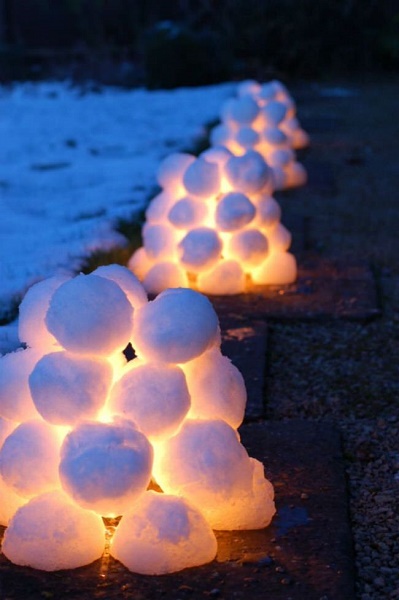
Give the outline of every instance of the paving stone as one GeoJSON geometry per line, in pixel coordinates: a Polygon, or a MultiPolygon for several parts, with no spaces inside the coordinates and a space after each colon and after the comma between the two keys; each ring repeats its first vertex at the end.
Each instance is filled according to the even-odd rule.
{"type": "Polygon", "coordinates": [[[46,598],[90,600],[103,599],[148,600],[161,597],[167,600],[186,598],[197,600],[212,597],[226,599],[261,600],[350,600],[354,600],[353,567],[350,531],[347,518],[347,502],[339,436],[335,430],[326,424],[293,421],[289,422],[252,423],[241,428],[242,440],[252,456],[264,462],[266,474],[275,485],[277,513],[270,527],[259,531],[218,532],[218,558],[208,565],[160,577],[141,576],[131,573],[107,554],[100,560],[79,569],[48,573],[13,565],[0,554],[0,597],[9,600],[42,600],[46,598]]]}
{"type": "Polygon", "coordinates": [[[218,314],[233,313],[250,319],[285,320],[301,320],[335,318],[366,322],[381,315],[380,303],[374,275],[368,265],[360,262],[351,264],[342,261],[315,256],[308,256],[301,259],[298,266],[298,279],[294,284],[278,286],[253,286],[248,293],[232,296],[211,296],[210,298],[218,314]]]}
{"type": "Polygon", "coordinates": [[[264,414],[264,400],[265,374],[268,336],[266,323],[261,321],[243,322],[239,315],[223,315],[220,319],[222,335],[222,353],[230,358],[240,371],[244,378],[247,392],[247,401],[245,413],[246,421],[261,418],[264,414]]]}

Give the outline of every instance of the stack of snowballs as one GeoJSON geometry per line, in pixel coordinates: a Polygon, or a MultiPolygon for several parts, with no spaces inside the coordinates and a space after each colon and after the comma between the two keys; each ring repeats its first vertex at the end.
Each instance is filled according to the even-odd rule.
{"type": "Polygon", "coordinates": [[[167,289],[150,303],[141,284],[129,270],[116,264],[73,278],[55,276],[31,287],[20,306],[19,336],[26,348],[0,358],[0,521],[7,527],[2,549],[6,557],[17,564],[49,571],[79,567],[100,558],[104,551],[105,529],[103,518],[122,515],[109,552],[132,571],[145,574],[162,574],[205,563],[215,558],[217,547],[214,529],[249,529],[266,527],[275,512],[272,485],[265,479],[262,464],[249,456],[241,444],[237,430],[243,419],[247,393],[240,373],[220,351],[220,331],[216,314],[208,298],[191,289],[167,289]]]}
{"type": "Polygon", "coordinates": [[[239,156],[234,156],[228,148],[216,147],[207,150],[198,157],[182,153],[172,154],[163,161],[158,170],[157,179],[162,191],[151,202],[146,212],[146,221],[142,230],[143,246],[134,253],[129,262],[129,267],[143,283],[148,293],[155,294],[169,287],[190,287],[206,294],[222,294],[231,295],[246,292],[252,284],[267,285],[278,285],[292,283],[297,278],[297,266],[294,256],[288,252],[291,242],[291,235],[281,222],[281,208],[272,195],[274,188],[274,173],[259,152],[251,149],[239,156]]]}
{"type": "Polygon", "coordinates": [[[221,123],[212,130],[210,137],[212,145],[226,147],[235,155],[241,155],[250,150],[255,150],[261,153],[273,171],[275,182],[275,189],[280,190],[305,184],[307,179],[307,175],[303,165],[296,160],[295,149],[306,147],[309,143],[309,138],[307,134],[301,127],[296,115],[296,107],[293,99],[286,88],[280,81],[275,80],[262,85],[254,81],[245,81],[238,86],[236,98],[232,98],[225,102],[221,111],[221,123]]]}

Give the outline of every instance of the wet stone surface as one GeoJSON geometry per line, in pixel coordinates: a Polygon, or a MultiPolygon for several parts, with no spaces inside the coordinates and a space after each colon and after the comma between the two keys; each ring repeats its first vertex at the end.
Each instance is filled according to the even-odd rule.
{"type": "Polygon", "coordinates": [[[218,554],[216,560],[207,565],[160,577],[139,576],[130,572],[106,553],[101,560],[79,569],[49,573],[13,565],[0,554],[0,599],[5,600],[82,599],[122,599],[143,600],[157,598],[173,599],[236,598],[258,600],[268,598],[276,600],[353,600],[354,588],[350,532],[347,519],[347,502],[339,436],[334,428],[327,425],[300,421],[285,422],[253,423],[241,427],[242,441],[252,456],[264,462],[266,475],[275,485],[277,513],[270,527],[258,531],[218,532],[218,554]]]}

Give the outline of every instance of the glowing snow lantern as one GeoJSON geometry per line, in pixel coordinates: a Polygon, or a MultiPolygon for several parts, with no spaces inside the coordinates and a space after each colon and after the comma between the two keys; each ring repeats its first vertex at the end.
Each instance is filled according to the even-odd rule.
{"type": "MultiPolygon", "coordinates": [[[[207,294],[238,294],[247,290],[251,283],[264,284],[282,284],[293,282],[296,278],[296,260],[288,251],[291,238],[283,234],[286,230],[280,222],[281,209],[272,196],[274,181],[273,172],[259,153],[251,149],[237,157],[225,148],[210,148],[197,158],[192,157],[185,172],[181,173],[181,165],[178,160],[179,193],[173,197],[170,191],[164,190],[154,199],[155,208],[149,207],[146,214],[147,220],[143,228],[143,246],[134,253],[129,262],[129,267],[143,282],[144,286],[149,293],[156,294],[169,287],[191,287],[207,294]],[[289,255],[278,260],[272,257],[277,252],[289,255]],[[257,275],[255,280],[252,276],[255,267],[257,275]]],[[[250,110],[254,102],[244,103],[241,119],[255,118],[255,112],[250,110]]],[[[172,179],[171,166],[175,161],[167,159],[169,175],[172,179]]]]}
{"type": "Polygon", "coordinates": [[[263,465],[248,456],[236,432],[244,417],[246,393],[242,375],[220,351],[220,332],[217,316],[208,298],[188,288],[167,289],[150,303],[138,280],[127,268],[114,265],[97,269],[93,274],[62,280],[49,280],[33,287],[22,309],[23,330],[33,346],[0,358],[0,520],[7,527],[2,551],[14,563],[48,571],[79,567],[101,557],[105,544],[104,517],[122,517],[109,552],[129,569],[142,574],[164,574],[212,561],[218,546],[212,528],[260,528],[266,526],[274,514],[273,489],[263,474],[263,465]],[[132,344],[136,357],[128,363],[123,351],[128,343],[132,344]]]}
{"type": "Polygon", "coordinates": [[[211,131],[210,139],[213,146],[226,148],[239,157],[250,150],[255,150],[261,154],[273,170],[275,189],[282,189],[302,185],[306,182],[307,176],[304,167],[296,160],[294,150],[308,145],[310,139],[301,127],[296,116],[296,109],[294,101],[283,84],[275,81],[262,85],[252,81],[247,81],[239,84],[237,97],[226,101],[221,110],[221,123],[211,131]]]}

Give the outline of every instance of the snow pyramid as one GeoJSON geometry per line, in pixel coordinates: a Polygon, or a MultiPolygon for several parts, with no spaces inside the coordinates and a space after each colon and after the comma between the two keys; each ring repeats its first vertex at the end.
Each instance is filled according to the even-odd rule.
{"type": "Polygon", "coordinates": [[[219,322],[210,301],[197,291],[182,288],[166,290],[150,303],[140,282],[128,269],[115,264],[72,278],[52,278],[31,287],[20,306],[19,337],[28,347],[0,358],[0,522],[7,526],[1,551],[16,564],[49,571],[79,567],[100,558],[105,549],[105,519],[122,516],[109,551],[131,571],[146,574],[163,574],[206,563],[215,558],[217,545],[214,529],[264,528],[274,516],[273,487],[264,475],[262,463],[249,457],[236,431],[243,419],[246,401],[246,388],[239,370],[221,353],[219,322]]]}
{"type": "Polygon", "coordinates": [[[148,293],[156,294],[169,287],[190,287],[206,294],[236,294],[244,292],[251,284],[285,284],[294,282],[298,273],[294,256],[288,252],[291,242],[291,235],[281,222],[281,208],[272,195],[274,183],[273,172],[258,152],[251,150],[240,156],[235,156],[225,148],[211,148],[202,153],[198,158],[188,154],[172,154],[161,163],[156,177],[163,190],[151,202],[146,212],[146,221],[142,229],[143,245],[132,255],[128,266],[142,282],[148,293]]]}
{"type": "Polygon", "coordinates": [[[307,175],[303,165],[296,160],[295,149],[303,148],[309,144],[309,138],[307,134],[301,127],[296,115],[296,107],[293,99],[284,85],[276,80],[261,85],[255,81],[249,80],[241,83],[237,90],[237,97],[227,100],[222,107],[220,116],[221,122],[211,131],[210,138],[212,146],[228,148],[234,155],[240,156],[249,150],[255,150],[261,154],[273,171],[275,182],[275,189],[279,190],[302,185],[306,183],[307,175]]]}

